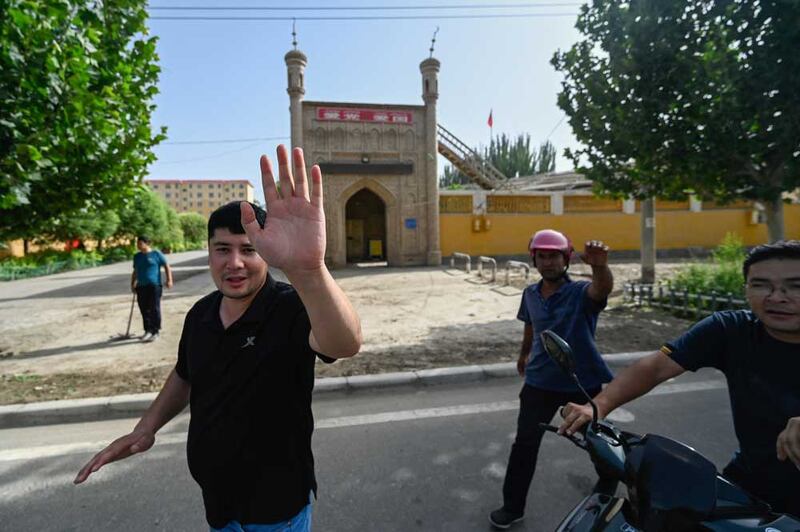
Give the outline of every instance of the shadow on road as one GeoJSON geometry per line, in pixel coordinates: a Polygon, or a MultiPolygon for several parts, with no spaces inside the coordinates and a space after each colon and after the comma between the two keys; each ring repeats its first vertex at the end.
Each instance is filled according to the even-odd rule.
{"type": "Polygon", "coordinates": [[[98,350],[103,349],[118,347],[135,343],[139,343],[139,338],[132,338],[128,340],[116,341],[108,340],[99,342],[95,342],[81,345],[69,345],[24,352],[19,353],[12,358],[16,359],[25,359],[38,358],[84,351],[98,350]]]}
{"type": "MultiPolygon", "coordinates": [[[[99,279],[95,279],[65,287],[39,293],[23,297],[0,299],[0,302],[6,302],[35,299],[60,298],[116,296],[130,294],[130,273],[114,274],[106,275],[99,279]]],[[[176,284],[191,277],[208,272],[207,261],[205,257],[181,263],[173,268],[173,279],[176,284]]]]}

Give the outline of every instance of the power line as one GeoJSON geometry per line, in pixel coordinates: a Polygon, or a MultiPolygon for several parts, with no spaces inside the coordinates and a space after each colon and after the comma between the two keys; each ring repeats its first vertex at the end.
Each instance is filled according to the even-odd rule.
{"type": "Polygon", "coordinates": [[[547,136],[545,140],[545,142],[547,142],[555,131],[556,131],[566,118],[566,114],[565,116],[562,116],[562,117],[556,125],[555,125],[547,136]]]}
{"type": "Polygon", "coordinates": [[[208,140],[180,141],[168,141],[160,143],[162,145],[189,145],[212,144],[219,144],[238,143],[260,141],[265,141],[284,140],[289,138],[289,136],[277,136],[275,137],[254,138],[232,139],[208,140]]]}
{"type": "Polygon", "coordinates": [[[226,151],[207,156],[190,158],[170,161],[158,162],[162,165],[177,164],[181,163],[190,162],[200,161],[218,158],[227,155],[240,152],[256,147],[260,142],[255,143],[251,144],[244,147],[226,151]]]}
{"type": "Polygon", "coordinates": [[[448,19],[453,20],[476,19],[513,19],[536,18],[571,17],[578,13],[565,13],[531,13],[509,14],[482,14],[460,15],[425,15],[371,16],[261,16],[247,17],[225,16],[197,16],[193,15],[183,16],[150,16],[149,20],[198,21],[291,21],[295,20],[314,21],[364,21],[387,20],[441,20],[448,19]]]}
{"type": "Polygon", "coordinates": [[[558,3],[529,3],[507,4],[455,4],[392,6],[320,6],[316,7],[304,6],[291,7],[287,6],[276,6],[270,7],[254,6],[148,6],[148,10],[175,11],[387,11],[410,10],[434,10],[489,9],[528,8],[553,7],[570,7],[581,6],[580,2],[560,2],[558,3]]]}

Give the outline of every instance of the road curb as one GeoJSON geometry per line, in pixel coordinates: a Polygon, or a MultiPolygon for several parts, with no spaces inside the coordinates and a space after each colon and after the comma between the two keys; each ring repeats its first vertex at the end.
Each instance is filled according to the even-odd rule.
{"type": "MultiPolygon", "coordinates": [[[[155,398],[157,393],[144,393],[105,397],[65,400],[0,406],[0,429],[40,425],[94,421],[140,416],[155,398]]],[[[516,362],[419,370],[413,371],[342,377],[319,378],[315,380],[315,395],[333,392],[356,392],[361,390],[407,386],[429,386],[445,384],[474,382],[497,378],[517,377],[516,362]]],[[[602,356],[610,366],[618,367],[629,365],[651,353],[649,352],[633,352],[602,356]]]]}

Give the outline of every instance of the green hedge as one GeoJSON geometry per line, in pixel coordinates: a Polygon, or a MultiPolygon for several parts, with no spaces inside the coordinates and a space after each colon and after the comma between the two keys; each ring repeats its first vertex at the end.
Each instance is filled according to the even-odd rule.
{"type": "Polygon", "coordinates": [[[115,247],[92,251],[74,250],[68,252],[50,250],[29,254],[24,257],[10,257],[0,261],[0,281],[7,281],[53,274],[63,271],[80,269],[117,262],[131,260],[136,250],[130,246],[119,246],[115,247]]]}
{"type": "Polygon", "coordinates": [[[742,267],[746,254],[746,250],[740,237],[733,233],[728,233],[720,245],[713,251],[710,263],[692,265],[683,270],[678,272],[671,282],[672,288],[676,290],[686,290],[693,293],[704,293],[708,294],[714,291],[718,293],[732,293],[736,297],[742,297],[744,293],[744,281],[742,271],[742,267]]]}

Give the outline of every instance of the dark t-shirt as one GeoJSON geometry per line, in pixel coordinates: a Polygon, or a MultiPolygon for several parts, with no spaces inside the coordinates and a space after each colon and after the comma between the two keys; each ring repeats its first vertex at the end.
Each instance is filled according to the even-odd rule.
{"type": "Polygon", "coordinates": [[[761,493],[754,493],[772,502],[771,498],[777,498],[785,504],[789,496],[795,512],[800,512],[800,470],[789,460],[782,462],[776,458],[776,438],[786,427],[789,418],[800,416],[800,345],[779,341],[766,332],[762,324],[752,312],[743,310],[718,312],[698,323],[678,339],[666,344],[669,356],[683,368],[693,371],[705,367],[712,367],[721,370],[727,378],[735,431],[741,448],[734,459],[734,464],[752,478],[751,488],[761,493]]]}
{"type": "Polygon", "coordinates": [[[313,423],[311,407],[315,359],[332,360],[314,352],[308,344],[310,325],[306,311],[297,293],[290,285],[276,282],[270,276],[246,312],[225,330],[218,315],[223,294],[215,292],[197,302],[187,315],[180,341],[176,373],[191,384],[190,408],[191,412],[187,449],[190,472],[202,489],[208,524],[219,529],[233,519],[245,524],[266,524],[285,520],[297,514],[309,501],[309,492],[316,489],[311,442],[313,423]]]}
{"type": "Polygon", "coordinates": [[[551,330],[566,340],[572,348],[576,364],[576,373],[582,385],[587,389],[598,389],[605,383],[610,382],[613,376],[598,350],[594,338],[599,313],[607,303],[596,303],[588,297],[587,290],[591,283],[587,281],[572,281],[568,276],[567,282],[545,300],[540,293],[542,282],[527,287],[523,293],[517,318],[533,327],[534,337],[528,362],[525,373],[525,383],[531,386],[551,391],[576,391],[576,385],[557,365],[545,351],[540,338],[540,333],[547,329],[551,330]]]}

